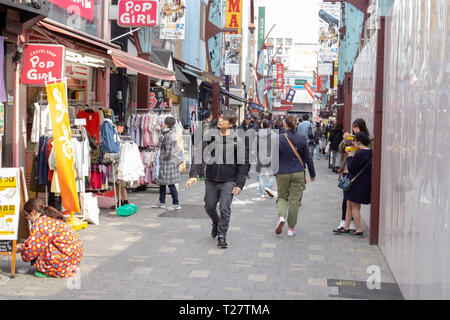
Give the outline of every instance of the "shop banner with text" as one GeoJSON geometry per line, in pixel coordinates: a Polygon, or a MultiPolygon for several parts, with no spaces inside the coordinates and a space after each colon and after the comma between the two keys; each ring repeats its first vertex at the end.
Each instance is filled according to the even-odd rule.
{"type": "Polygon", "coordinates": [[[53,146],[55,152],[56,168],[61,194],[62,203],[66,212],[80,212],[79,204],[75,179],[74,169],[73,148],[72,144],[67,102],[66,87],[65,83],[61,82],[55,83],[47,83],[46,87],[48,103],[50,110],[53,134],[54,141],[53,146]]]}
{"type": "Polygon", "coordinates": [[[62,79],[64,76],[65,47],[61,45],[39,44],[34,44],[28,43],[24,45],[23,54],[22,78],[22,84],[40,86],[45,86],[46,82],[54,81],[57,79],[62,79]]]}
{"type": "Polygon", "coordinates": [[[226,28],[230,28],[237,29],[239,30],[235,33],[241,33],[242,21],[242,0],[227,0],[226,22],[226,28]]]}
{"type": "Polygon", "coordinates": [[[159,0],[160,10],[160,32],[159,36],[161,39],[184,40],[185,36],[185,15],[186,5],[184,0],[159,0]]]}
{"type": "Polygon", "coordinates": [[[56,5],[65,9],[69,12],[73,13],[86,19],[92,21],[94,20],[94,0],[47,0],[56,5]]]}
{"type": "Polygon", "coordinates": [[[20,190],[21,190],[20,185],[19,169],[15,168],[0,168],[0,240],[17,240],[18,236],[18,232],[20,209],[20,199],[21,195],[20,190]]]}
{"type": "Polygon", "coordinates": [[[124,27],[155,27],[159,21],[159,14],[158,1],[140,0],[120,0],[118,6],[119,14],[117,22],[119,26],[124,27]]]}
{"type": "Polygon", "coordinates": [[[276,67],[277,72],[276,79],[276,88],[280,89],[284,89],[284,64],[278,64],[276,67]]]}

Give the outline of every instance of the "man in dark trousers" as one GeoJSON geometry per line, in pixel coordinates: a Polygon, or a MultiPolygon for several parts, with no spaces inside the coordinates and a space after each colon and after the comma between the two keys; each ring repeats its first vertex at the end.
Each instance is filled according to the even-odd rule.
{"type": "MultiPolygon", "coordinates": [[[[226,110],[218,119],[217,127],[211,127],[204,139],[211,139],[202,154],[206,154],[207,149],[211,149],[211,159],[202,158],[202,163],[206,163],[205,200],[205,209],[212,221],[212,228],[211,235],[214,239],[217,235],[217,245],[221,248],[227,248],[226,236],[230,221],[231,211],[231,205],[234,195],[238,195],[243,190],[250,167],[248,156],[248,145],[242,140],[234,129],[237,121],[237,116],[235,112],[231,110],[226,110]],[[217,212],[217,205],[220,201],[220,217],[217,212]]],[[[185,185],[189,187],[196,184],[201,165],[195,162],[191,167],[190,178],[185,185]]]]}

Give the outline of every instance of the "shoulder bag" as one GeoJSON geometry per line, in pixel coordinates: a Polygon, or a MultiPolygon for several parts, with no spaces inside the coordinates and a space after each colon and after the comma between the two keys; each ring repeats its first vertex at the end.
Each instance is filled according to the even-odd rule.
{"type": "Polygon", "coordinates": [[[352,184],[355,180],[369,165],[372,161],[372,159],[370,159],[361,171],[354,177],[350,180],[349,178],[345,177],[341,177],[337,186],[345,191],[349,191],[351,188],[352,184]]]}
{"type": "Polygon", "coordinates": [[[305,190],[306,188],[306,168],[297,150],[286,133],[282,134],[284,135],[288,142],[291,148],[300,162],[303,167],[304,167],[304,172],[303,170],[304,176],[304,181],[302,186],[302,190],[305,190]]]}

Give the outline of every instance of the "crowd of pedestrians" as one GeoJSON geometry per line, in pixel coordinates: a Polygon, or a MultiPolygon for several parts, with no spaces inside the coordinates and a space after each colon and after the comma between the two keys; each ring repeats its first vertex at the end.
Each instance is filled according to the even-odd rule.
{"type": "MultiPolygon", "coordinates": [[[[275,227],[275,234],[281,234],[286,223],[288,237],[294,236],[303,194],[306,187],[307,169],[311,182],[317,179],[313,159],[315,153],[315,160],[329,159],[329,169],[338,173],[339,185],[343,188],[341,221],[336,229],[332,230],[335,234],[350,234],[356,236],[363,236],[360,209],[362,204],[370,204],[372,155],[370,134],[363,119],[356,119],[352,125],[352,132],[343,132],[341,124],[313,123],[306,114],[299,120],[294,114],[282,118],[260,119],[247,115],[241,125],[237,123],[237,113],[231,110],[221,112],[218,119],[213,120],[211,114],[207,114],[202,124],[203,136],[200,150],[203,156],[201,163],[192,163],[186,187],[191,187],[201,179],[205,180],[204,209],[212,221],[211,236],[217,239],[218,248],[227,248],[228,244],[226,238],[231,219],[231,205],[234,197],[242,192],[249,177],[252,153],[256,155],[256,171],[258,175],[260,198],[276,198],[276,209],[277,221],[275,227]],[[217,148],[211,148],[212,152],[209,158],[205,157],[206,151],[215,143],[217,148]],[[254,151],[250,146],[257,146],[254,151]],[[277,165],[273,164],[277,158],[277,165]]],[[[32,226],[30,237],[24,244],[17,247],[24,261],[29,261],[37,267],[36,277],[67,277],[73,275],[79,267],[83,246],[76,233],[61,213],[54,208],[45,206],[39,199],[32,199],[23,207],[32,226]],[[51,234],[47,231],[46,226],[53,226],[51,234]],[[42,256],[44,252],[50,252],[58,254],[42,256]],[[62,262],[61,256],[70,257],[62,262]]],[[[174,157],[176,142],[173,131],[175,121],[174,117],[165,117],[160,139],[161,143],[159,177],[160,192],[159,201],[152,207],[157,208],[166,208],[166,191],[168,187],[172,198],[172,210],[181,209],[176,185],[180,183],[180,173],[174,157]]]]}

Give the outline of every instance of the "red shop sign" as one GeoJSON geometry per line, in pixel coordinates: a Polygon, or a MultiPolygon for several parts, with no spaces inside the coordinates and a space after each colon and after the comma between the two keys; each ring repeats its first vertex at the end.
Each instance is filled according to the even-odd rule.
{"type": "Polygon", "coordinates": [[[22,84],[30,85],[45,86],[47,80],[48,82],[62,79],[64,76],[65,47],[61,45],[39,44],[24,44],[23,57],[22,84]]]}
{"type": "Polygon", "coordinates": [[[63,8],[67,11],[75,14],[91,21],[95,20],[94,19],[94,0],[47,0],[52,3],[53,3],[58,6],[63,8]]]}
{"type": "Polygon", "coordinates": [[[284,64],[278,64],[277,66],[277,70],[276,87],[279,89],[283,89],[284,87],[284,64]]]}
{"type": "Polygon", "coordinates": [[[138,0],[119,0],[119,11],[117,23],[119,26],[126,27],[155,27],[158,23],[159,18],[158,1],[138,0]]]}

